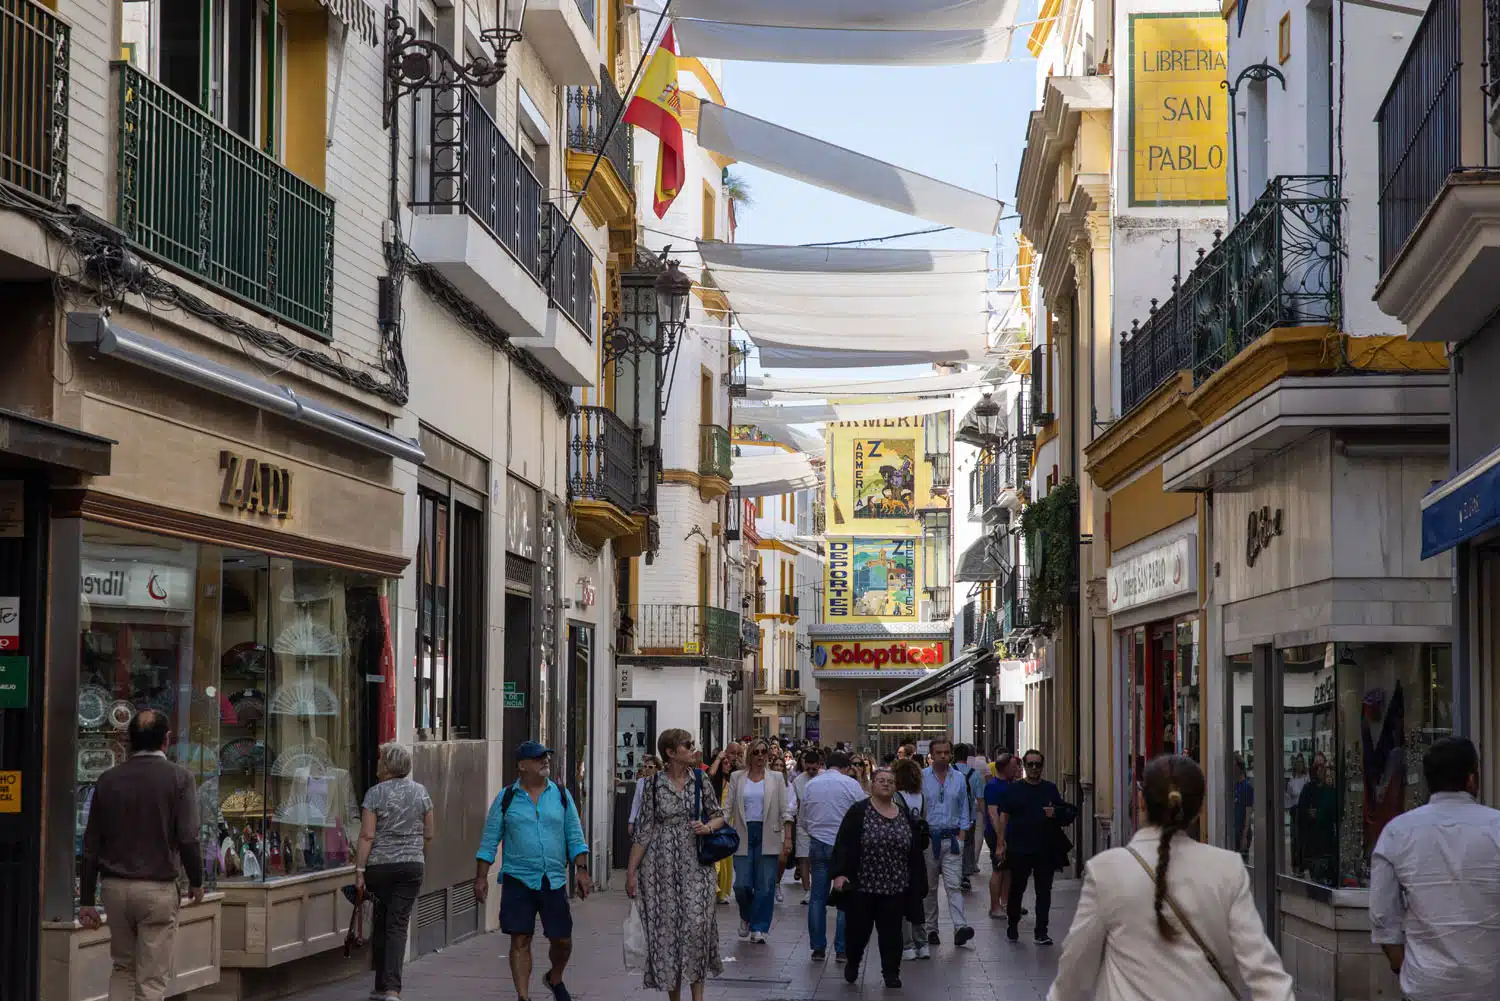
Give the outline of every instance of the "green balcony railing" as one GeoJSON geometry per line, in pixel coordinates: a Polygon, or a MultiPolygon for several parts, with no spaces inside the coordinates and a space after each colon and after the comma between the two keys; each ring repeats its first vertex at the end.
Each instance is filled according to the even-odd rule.
{"type": "Polygon", "coordinates": [[[332,336],[334,201],[161,83],[122,63],[114,64],[120,105],[117,223],[137,248],[268,314],[325,339],[332,336]]]}
{"type": "Polygon", "coordinates": [[[731,458],[732,454],[729,429],[715,425],[705,424],[700,426],[699,474],[705,476],[714,476],[727,480],[731,479],[731,458]]]}
{"type": "Polygon", "coordinates": [[[65,199],[69,68],[69,28],[46,8],[30,0],[0,0],[0,80],[6,95],[0,105],[0,180],[48,201],[61,203],[65,199]]]}

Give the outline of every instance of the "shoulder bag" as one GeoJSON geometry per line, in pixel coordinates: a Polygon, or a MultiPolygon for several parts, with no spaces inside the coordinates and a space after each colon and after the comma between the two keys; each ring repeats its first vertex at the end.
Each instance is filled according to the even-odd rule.
{"type": "MultiPolygon", "coordinates": [[[[707,835],[699,836],[697,840],[697,853],[699,864],[706,866],[716,865],[720,860],[733,856],[739,848],[739,836],[736,830],[727,824],[707,835]]],[[[695,770],[695,817],[699,823],[707,823],[702,806],[702,772],[695,770]]]]}
{"type": "MultiPolygon", "coordinates": [[[[1241,993],[1222,965],[1219,959],[1198,932],[1186,915],[1178,906],[1169,892],[1165,897],[1165,901],[1171,911],[1202,952],[1220,980],[1235,1001],[1242,1001],[1241,993]]],[[[1127,847],[1127,851],[1131,854],[1146,872],[1154,884],[1156,872],[1134,847],[1127,847]]]]}
{"type": "Polygon", "coordinates": [[[347,958],[367,944],[364,926],[364,906],[366,895],[364,887],[357,887],[353,899],[353,910],[343,948],[343,955],[347,958]]]}

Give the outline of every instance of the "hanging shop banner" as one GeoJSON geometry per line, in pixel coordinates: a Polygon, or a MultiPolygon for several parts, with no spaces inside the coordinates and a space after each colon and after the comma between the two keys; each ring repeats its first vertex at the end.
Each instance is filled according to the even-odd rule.
{"type": "Polygon", "coordinates": [[[917,621],[916,539],[878,539],[857,537],[845,539],[828,537],[825,590],[825,621],[859,623],[887,621],[917,621]]]}
{"type": "Polygon", "coordinates": [[[828,424],[831,460],[827,478],[828,497],[826,535],[921,535],[918,509],[947,506],[946,497],[933,497],[931,464],[925,457],[922,416],[833,423],[828,424]]]}
{"type": "Polygon", "coordinates": [[[1225,90],[1227,38],[1226,21],[1217,13],[1154,13],[1130,15],[1130,206],[1192,205],[1225,205],[1229,101],[1225,90]]]}
{"type": "Polygon", "coordinates": [[[877,670],[885,668],[898,669],[923,669],[940,667],[948,662],[949,643],[944,640],[891,640],[874,639],[853,641],[813,641],[812,661],[817,671],[846,669],[877,670]]]}

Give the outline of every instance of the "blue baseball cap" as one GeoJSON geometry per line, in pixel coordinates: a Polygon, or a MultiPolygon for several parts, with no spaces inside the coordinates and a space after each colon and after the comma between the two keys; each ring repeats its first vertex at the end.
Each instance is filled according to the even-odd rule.
{"type": "Polygon", "coordinates": [[[526,740],[519,745],[516,752],[517,760],[527,760],[541,758],[553,753],[551,749],[536,741],[526,740]]]}

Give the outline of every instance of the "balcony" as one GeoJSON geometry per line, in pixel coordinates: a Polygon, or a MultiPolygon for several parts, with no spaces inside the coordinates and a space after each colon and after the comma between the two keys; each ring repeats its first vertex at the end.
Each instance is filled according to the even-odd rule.
{"type": "Polygon", "coordinates": [[[705,658],[740,661],[742,657],[742,622],[740,614],[728,610],[697,605],[661,604],[632,605],[628,611],[631,631],[629,649],[621,654],[638,658],[705,658]]]}
{"type": "Polygon", "coordinates": [[[797,596],[782,594],[780,597],[780,613],[784,616],[788,616],[795,619],[800,615],[800,598],[797,596]]]}
{"type": "Polygon", "coordinates": [[[626,228],[633,222],[635,205],[631,169],[633,157],[632,128],[621,122],[610,135],[611,127],[619,116],[623,100],[608,72],[601,72],[599,87],[568,87],[566,94],[568,125],[568,149],[565,161],[566,172],[574,191],[583,190],[583,206],[595,226],[613,225],[626,228]],[[584,191],[584,185],[592,170],[594,176],[584,191]]]}
{"type": "Polygon", "coordinates": [[[1054,416],[1047,408],[1047,392],[1049,377],[1047,370],[1049,345],[1037,344],[1031,351],[1029,414],[1033,415],[1033,424],[1043,427],[1053,422],[1054,416]]]}
{"type": "Polygon", "coordinates": [[[598,74],[600,55],[595,38],[595,0],[531,0],[526,8],[522,28],[525,40],[539,57],[557,84],[583,86],[597,86],[600,82],[598,74]]]}
{"type": "Polygon", "coordinates": [[[781,686],[780,691],[785,694],[801,694],[801,670],[782,670],[781,675],[781,686]]]}
{"type": "Polygon", "coordinates": [[[0,107],[0,180],[45,201],[61,204],[66,198],[70,29],[48,9],[30,0],[0,0],[0,64],[9,67],[5,75],[8,96],[0,107]]]}
{"type": "Polygon", "coordinates": [[[1153,299],[1150,315],[1121,337],[1122,413],[1128,413],[1180,371],[1192,371],[1194,384],[1202,384],[1268,331],[1278,328],[1335,325],[1341,291],[1340,200],[1337,178],[1318,175],[1285,175],[1274,178],[1242,219],[1206,253],[1200,249],[1197,262],[1184,281],[1174,276],[1172,294],[1160,305],[1153,299]]]}
{"type": "Polygon", "coordinates": [[[323,339],[332,337],[334,201],[165,86],[122,62],[112,65],[119,102],[117,225],[138,250],[255,308],[323,339]]]}
{"type": "Polygon", "coordinates": [[[971,521],[981,520],[984,514],[998,501],[1003,487],[1002,482],[1001,459],[991,454],[986,454],[970,473],[969,482],[970,506],[968,516],[971,521]]]}
{"type": "Polygon", "coordinates": [[[749,345],[742,341],[731,341],[729,347],[729,369],[725,382],[728,395],[732,398],[744,398],[748,391],[748,371],[749,345]]]}
{"type": "Polygon", "coordinates": [[[729,429],[717,425],[705,424],[700,426],[698,473],[700,477],[699,491],[704,501],[724,496],[729,492],[732,473],[732,453],[729,429]]]}
{"type": "Polygon", "coordinates": [[[595,406],[581,406],[570,417],[569,464],[569,502],[579,535],[588,545],[598,548],[608,541],[631,533],[637,528],[632,515],[642,509],[639,472],[642,454],[639,431],[631,428],[609,409],[595,406]]]}
{"type": "Polygon", "coordinates": [[[565,212],[545,200],[545,187],[524,163],[480,100],[467,88],[443,84],[420,88],[418,98],[425,124],[431,160],[417,173],[411,205],[416,212],[409,241],[416,256],[455,286],[509,336],[532,351],[557,378],[572,386],[592,386],[597,363],[592,337],[597,301],[593,283],[594,262],[591,250],[576,229],[567,225],[565,212]]]}
{"type": "Polygon", "coordinates": [[[1018,564],[1013,569],[1011,574],[1005,583],[1003,593],[1004,633],[1040,624],[1032,620],[1030,605],[1029,566],[1018,564]]]}
{"type": "Polygon", "coordinates": [[[1500,308],[1500,289],[1493,279],[1500,267],[1500,179],[1493,128],[1498,109],[1491,97],[1500,81],[1500,7],[1495,0],[1436,0],[1427,8],[1377,114],[1379,161],[1380,280],[1374,295],[1381,310],[1404,323],[1412,340],[1461,341],[1480,329],[1500,308]]]}
{"type": "Polygon", "coordinates": [[[1033,399],[1032,388],[1034,377],[1030,375],[1022,375],[1019,381],[1019,387],[1012,400],[1012,410],[1009,422],[1012,442],[1024,442],[1024,448],[1029,450],[1035,437],[1035,429],[1033,425],[1033,399]]]}
{"type": "MultiPolygon", "coordinates": [[[[738,487],[731,487],[725,507],[724,539],[729,542],[739,541],[742,536],[742,527],[746,519],[747,512],[738,487]]],[[[753,521],[753,512],[748,517],[753,521]]]]}

